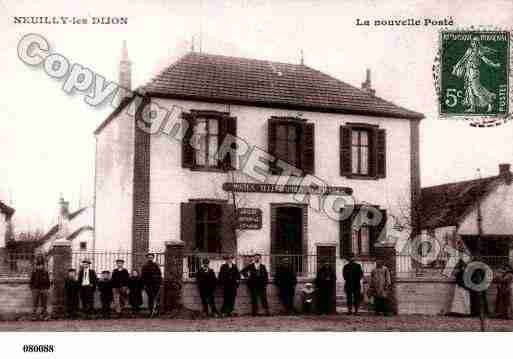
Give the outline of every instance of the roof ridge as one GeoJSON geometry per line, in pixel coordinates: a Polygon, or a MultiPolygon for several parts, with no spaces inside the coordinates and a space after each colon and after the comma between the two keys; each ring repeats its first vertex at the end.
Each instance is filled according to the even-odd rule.
{"type": "Polygon", "coordinates": [[[421,188],[422,190],[427,189],[432,189],[440,187],[448,186],[452,185],[463,184],[468,183],[485,181],[500,178],[498,177],[500,176],[497,175],[493,176],[489,176],[481,178],[466,180],[450,182],[431,186],[423,187],[421,188]]]}

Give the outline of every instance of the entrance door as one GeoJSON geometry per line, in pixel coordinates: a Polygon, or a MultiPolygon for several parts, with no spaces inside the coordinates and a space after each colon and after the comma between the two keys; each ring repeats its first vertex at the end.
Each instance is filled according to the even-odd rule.
{"type": "Polygon", "coordinates": [[[318,273],[319,269],[324,262],[329,262],[333,270],[334,269],[335,271],[336,257],[336,247],[334,246],[324,245],[326,246],[317,246],[316,260],[317,270],[318,273]]]}
{"type": "Polygon", "coordinates": [[[275,269],[281,258],[287,258],[294,271],[301,273],[303,272],[303,266],[305,262],[302,255],[304,254],[303,231],[303,208],[295,206],[281,206],[275,208],[275,218],[271,250],[277,260],[273,260],[273,269],[275,269]]]}

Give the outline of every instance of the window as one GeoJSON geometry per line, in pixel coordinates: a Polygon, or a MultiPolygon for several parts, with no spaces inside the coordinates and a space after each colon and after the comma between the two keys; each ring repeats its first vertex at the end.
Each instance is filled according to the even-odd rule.
{"type": "Polygon", "coordinates": [[[340,127],[340,175],[350,178],[375,179],[386,177],[386,131],[374,125],[359,123],[357,124],[349,124],[340,127]]]}
{"type": "Polygon", "coordinates": [[[361,129],[352,129],[352,156],[351,160],[352,164],[352,173],[360,175],[369,175],[369,131],[361,129]]]}
{"type": "Polygon", "coordinates": [[[82,250],[87,250],[87,242],[80,242],[79,245],[79,249],[82,250]]]}
{"type": "Polygon", "coordinates": [[[299,153],[300,145],[299,141],[300,135],[300,128],[297,124],[285,123],[281,123],[277,125],[276,132],[276,151],[275,155],[280,159],[298,168],[301,168],[300,157],[300,151],[299,153]]]}
{"type": "Polygon", "coordinates": [[[219,146],[219,121],[216,119],[197,118],[193,130],[194,139],[197,141],[195,153],[195,162],[197,166],[204,167],[217,168],[219,164],[217,157],[217,154],[219,146]]]}
{"type": "Polygon", "coordinates": [[[198,203],[196,207],[196,228],[195,249],[202,252],[219,253],[221,249],[220,235],[221,225],[221,216],[222,210],[220,205],[215,203],[198,203]]]}
{"type": "Polygon", "coordinates": [[[202,110],[191,110],[191,112],[182,114],[184,121],[183,129],[184,135],[182,142],[182,167],[197,170],[214,171],[227,171],[235,168],[235,158],[232,158],[231,151],[224,151],[222,154],[217,152],[228,134],[236,137],[236,118],[232,117],[226,112],[202,110]]]}
{"type": "Polygon", "coordinates": [[[352,253],[358,256],[370,256],[374,255],[374,244],[379,240],[382,231],[386,229],[387,215],[387,211],[376,206],[364,205],[366,206],[359,205],[354,207],[351,215],[340,222],[340,251],[342,258],[352,253]],[[375,211],[381,212],[381,219],[379,224],[371,225],[375,211]],[[365,218],[369,218],[368,222],[365,218]]]}
{"type": "Polygon", "coordinates": [[[271,117],[268,122],[268,152],[276,158],[276,162],[271,164],[270,169],[272,174],[281,174],[282,169],[279,167],[278,160],[285,162],[299,170],[293,175],[309,174],[313,174],[315,169],[315,139],[314,124],[306,122],[306,120],[300,118],[282,117],[271,117]]]}

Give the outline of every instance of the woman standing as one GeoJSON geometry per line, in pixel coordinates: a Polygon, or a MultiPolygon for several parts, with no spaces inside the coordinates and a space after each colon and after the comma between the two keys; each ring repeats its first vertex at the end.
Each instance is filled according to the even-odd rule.
{"type": "Polygon", "coordinates": [[[463,261],[460,261],[455,268],[455,277],[456,283],[454,293],[449,312],[449,314],[463,316],[471,314],[470,294],[468,289],[464,282],[464,276],[466,265],[463,261]]]}
{"type": "Polygon", "coordinates": [[[497,318],[506,319],[513,319],[513,314],[511,302],[512,289],[513,277],[513,268],[509,265],[505,265],[502,273],[498,279],[497,289],[496,310],[496,314],[497,318]]]}

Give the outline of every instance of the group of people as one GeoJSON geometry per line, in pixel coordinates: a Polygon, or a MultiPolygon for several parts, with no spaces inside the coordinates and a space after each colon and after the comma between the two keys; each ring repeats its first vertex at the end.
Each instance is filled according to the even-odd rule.
{"type": "MultiPolygon", "coordinates": [[[[488,316],[490,313],[488,302],[487,290],[479,290],[480,285],[485,278],[486,274],[482,268],[475,268],[465,279],[467,266],[465,262],[459,261],[455,268],[455,276],[456,284],[452,301],[451,302],[448,314],[462,316],[478,316],[482,313],[488,316]]],[[[495,274],[494,282],[497,284],[497,292],[494,317],[501,319],[513,319],[513,307],[512,303],[513,269],[509,264],[504,264],[495,274]]]]}
{"type": "MultiPolygon", "coordinates": [[[[376,263],[376,268],[372,270],[367,290],[363,293],[362,282],[364,282],[364,273],[360,264],[356,262],[354,254],[348,254],[348,262],[343,268],[344,289],[346,298],[347,308],[347,314],[352,315],[358,315],[361,303],[366,295],[373,304],[376,314],[381,315],[387,315],[390,311],[390,305],[389,301],[392,284],[390,271],[384,264],[383,260],[378,259],[376,263]]],[[[315,285],[317,293],[317,306],[319,314],[331,314],[335,313],[336,281],[336,274],[328,262],[325,262],[318,271],[315,281],[315,285]]]]}
{"type": "MultiPolygon", "coordinates": [[[[71,319],[78,318],[80,305],[84,316],[88,320],[94,313],[95,294],[98,290],[101,304],[101,313],[103,317],[111,317],[113,308],[118,316],[125,312],[129,305],[133,314],[138,313],[143,303],[143,290],[147,293],[149,313],[154,314],[155,305],[159,295],[162,279],[162,275],[159,265],[154,262],[154,254],[148,253],[146,262],[142,267],[140,272],[134,269],[130,274],[124,266],[125,262],[122,258],[115,261],[115,267],[112,271],[104,270],[98,276],[95,270],[91,268],[91,261],[87,259],[82,260],[81,267],[78,272],[75,268],[70,268],[64,284],[64,303],[66,316],[71,319]]],[[[48,291],[50,287],[50,280],[48,272],[45,268],[44,260],[38,260],[30,280],[30,285],[33,295],[33,319],[48,319],[47,305],[48,291]],[[42,309],[38,314],[38,308],[42,309]]]]}
{"type": "MultiPolygon", "coordinates": [[[[250,297],[252,316],[257,316],[261,305],[266,315],[270,315],[267,297],[267,286],[269,282],[269,276],[266,266],[262,263],[260,254],[255,254],[249,264],[239,271],[232,256],[224,257],[225,262],[221,267],[217,279],[208,259],[203,259],[201,267],[196,274],[196,278],[204,313],[208,316],[232,316],[238,287],[242,277],[246,278],[250,297]],[[217,309],[215,302],[215,290],[219,285],[223,290],[223,303],[220,313],[217,309]]],[[[336,313],[336,273],[327,260],[320,267],[313,283],[306,283],[301,290],[301,312],[305,313],[332,314],[336,313]]],[[[278,297],[284,309],[284,314],[295,314],[300,312],[295,304],[297,277],[288,257],[283,257],[277,266],[274,278],[274,283],[278,290],[278,297]]],[[[358,314],[363,295],[361,285],[364,275],[361,265],[355,261],[355,257],[351,254],[348,258],[348,262],[343,269],[344,287],[347,300],[348,314],[358,314]]],[[[376,313],[386,315],[389,311],[387,300],[392,285],[390,272],[380,259],[371,274],[369,288],[367,292],[374,300],[376,313]]]]}
{"type": "MultiPolygon", "coordinates": [[[[113,308],[116,314],[120,315],[128,310],[128,304],[134,314],[139,312],[143,302],[142,292],[147,292],[149,314],[154,315],[159,296],[162,280],[162,275],[159,265],[154,262],[154,255],[149,253],[141,271],[133,270],[129,274],[123,259],[117,259],[113,271],[103,270],[99,276],[91,267],[91,261],[84,259],[78,272],[73,268],[69,269],[64,286],[65,308],[67,317],[74,318],[78,317],[80,307],[85,318],[90,318],[94,312],[95,291],[98,291],[101,304],[101,313],[103,317],[111,317],[113,308]]],[[[259,306],[263,309],[265,315],[270,315],[267,294],[267,287],[269,283],[269,275],[266,266],[261,262],[261,254],[254,254],[250,263],[240,270],[234,262],[234,256],[225,256],[218,277],[210,265],[209,259],[205,258],[196,274],[196,280],[204,314],[208,316],[227,316],[233,316],[238,287],[242,278],[246,279],[251,303],[251,312],[253,316],[259,315],[259,306]],[[222,308],[218,310],[215,301],[215,292],[218,287],[222,287],[223,299],[222,308]]],[[[295,305],[297,277],[288,257],[283,257],[277,265],[274,280],[285,314],[307,313],[332,314],[336,313],[336,272],[327,260],[320,267],[313,283],[306,283],[300,291],[301,303],[301,311],[295,305]]],[[[362,288],[363,271],[361,265],[355,261],[354,255],[349,255],[347,264],[343,268],[344,288],[347,300],[348,314],[358,314],[363,295],[362,288]]],[[[391,277],[388,269],[379,259],[376,268],[372,271],[367,295],[373,297],[376,313],[387,314],[388,308],[386,301],[391,285],[391,277]]],[[[43,262],[38,262],[31,278],[31,287],[34,297],[34,318],[38,317],[38,307],[42,307],[40,315],[44,318],[48,316],[47,309],[48,290],[50,286],[50,279],[43,262]]]]}

